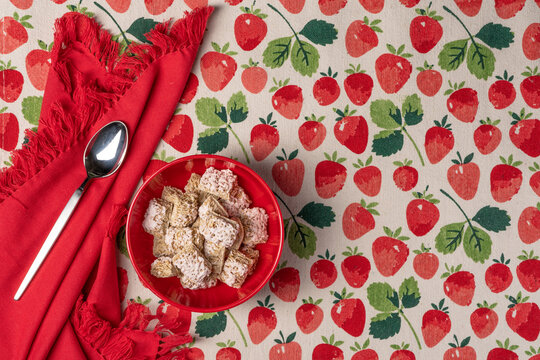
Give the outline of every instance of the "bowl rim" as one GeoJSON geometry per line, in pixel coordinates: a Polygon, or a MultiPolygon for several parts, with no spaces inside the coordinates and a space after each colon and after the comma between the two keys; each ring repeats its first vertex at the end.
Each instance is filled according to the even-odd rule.
{"type": "Polygon", "coordinates": [[[137,274],[139,281],[156,296],[170,305],[192,312],[207,313],[224,311],[235,307],[247,301],[260,291],[269,281],[280,261],[284,243],[284,239],[283,216],[279,204],[275,195],[272,190],[264,180],[252,169],[248,166],[235,160],[219,155],[195,154],[179,158],[174,160],[160,168],[148,178],[143,183],[136,192],[129,207],[126,223],[126,243],[130,261],[137,274]],[[134,262],[130,237],[130,224],[134,206],[143,190],[156,176],[168,168],[174,166],[179,163],[195,159],[208,159],[210,158],[215,159],[231,163],[246,170],[252,176],[258,179],[262,184],[272,195],[272,202],[277,211],[279,223],[282,225],[279,228],[279,236],[280,240],[277,255],[268,273],[252,292],[243,298],[226,305],[208,308],[201,308],[180,304],[171,300],[160,293],[144,279],[139,268],[134,262]]]}

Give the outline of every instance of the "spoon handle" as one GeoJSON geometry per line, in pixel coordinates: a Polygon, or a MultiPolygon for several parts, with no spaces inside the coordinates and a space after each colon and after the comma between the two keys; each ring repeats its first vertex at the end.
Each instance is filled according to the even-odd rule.
{"type": "Polygon", "coordinates": [[[68,201],[55,223],[34,260],[31,266],[26,274],[15,295],[13,300],[19,300],[22,295],[37,272],[65,226],[77,205],[83,193],[83,192],[89,179],[88,177],[73,194],[68,201]]]}

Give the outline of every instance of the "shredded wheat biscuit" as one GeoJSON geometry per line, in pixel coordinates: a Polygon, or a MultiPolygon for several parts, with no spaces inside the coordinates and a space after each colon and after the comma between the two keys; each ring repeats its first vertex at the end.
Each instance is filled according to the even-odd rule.
{"type": "Polygon", "coordinates": [[[172,260],[174,266],[180,270],[182,277],[197,284],[203,283],[205,279],[211,272],[211,265],[204,257],[194,244],[188,243],[178,251],[172,260]]]}
{"type": "Polygon", "coordinates": [[[245,234],[243,243],[248,246],[253,247],[256,245],[264,243],[268,240],[267,224],[268,220],[268,216],[265,210],[258,207],[245,209],[241,210],[240,218],[244,227],[245,234]]]}
{"type": "Polygon", "coordinates": [[[209,167],[204,173],[200,180],[199,186],[199,190],[203,191],[224,199],[229,199],[231,191],[236,184],[237,180],[237,176],[229,169],[222,170],[218,170],[213,167],[209,167]]]}
{"type": "Polygon", "coordinates": [[[213,214],[201,220],[199,231],[205,237],[205,241],[214,243],[227,248],[231,247],[235,241],[239,231],[239,227],[237,223],[227,218],[213,214]]]}
{"type": "Polygon", "coordinates": [[[243,188],[237,185],[232,190],[230,196],[228,200],[224,199],[221,202],[223,206],[226,210],[230,216],[238,216],[242,210],[248,208],[251,204],[251,200],[245,192],[243,188]]]}
{"type": "Polygon", "coordinates": [[[165,278],[175,276],[176,272],[172,263],[172,259],[166,256],[162,256],[153,261],[151,265],[151,269],[150,271],[153,276],[160,278],[165,278]]]}
{"type": "Polygon", "coordinates": [[[169,220],[169,216],[172,208],[172,204],[168,202],[157,198],[150,201],[143,220],[142,225],[144,230],[149,233],[155,235],[163,234],[168,225],[169,220]]]}
{"type": "Polygon", "coordinates": [[[248,274],[251,262],[249,258],[239,251],[235,250],[232,250],[226,260],[223,266],[223,269],[218,278],[220,280],[229,286],[236,288],[240,288],[244,282],[248,274]]]}
{"type": "Polygon", "coordinates": [[[189,226],[194,222],[197,217],[198,211],[198,195],[191,193],[184,193],[179,196],[175,199],[173,208],[171,213],[170,222],[171,226],[184,227],[189,226]]]}
{"type": "Polygon", "coordinates": [[[199,217],[204,218],[208,217],[209,215],[214,213],[221,216],[228,216],[228,212],[214,196],[209,195],[199,208],[198,211],[199,217]]]}

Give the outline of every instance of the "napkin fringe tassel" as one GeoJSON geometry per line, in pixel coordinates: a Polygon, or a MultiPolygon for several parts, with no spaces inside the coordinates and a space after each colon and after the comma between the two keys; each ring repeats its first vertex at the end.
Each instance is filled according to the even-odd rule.
{"type": "Polygon", "coordinates": [[[11,152],[12,166],[0,169],[0,203],[10,196],[61,154],[69,149],[82,135],[87,133],[91,127],[133,83],[148,66],[164,55],[181,50],[190,46],[198,46],[202,39],[208,17],[213,11],[213,7],[204,7],[186,13],[184,17],[178,20],[170,28],[170,22],[161,23],[145,35],[151,44],[131,44],[126,52],[119,56],[119,44],[111,39],[111,35],[93,19],[78,13],[67,13],[55,23],[54,45],[51,54],[55,71],[75,103],[71,109],[64,109],[60,102],[52,103],[49,113],[41,114],[39,131],[26,130],[25,135],[28,140],[21,148],[11,152]],[[98,83],[85,81],[84,76],[66,62],[67,56],[62,56],[74,43],[85,46],[95,57],[107,72],[106,81],[98,83]]]}

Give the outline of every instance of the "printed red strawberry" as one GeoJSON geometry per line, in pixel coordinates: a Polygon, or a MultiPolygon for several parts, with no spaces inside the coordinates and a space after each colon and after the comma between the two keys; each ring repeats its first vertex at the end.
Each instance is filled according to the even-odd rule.
{"type": "Polygon", "coordinates": [[[144,0],[144,5],[145,3],[146,8],[151,15],[159,15],[165,12],[172,4],[174,0],[144,0]]]}
{"type": "Polygon", "coordinates": [[[507,289],[511,284],[513,280],[513,276],[508,266],[510,260],[504,258],[504,254],[501,254],[500,259],[493,259],[494,263],[486,269],[485,276],[485,281],[488,288],[494,293],[499,293],[507,289]]]}
{"type": "Polygon", "coordinates": [[[318,163],[315,169],[315,188],[319,196],[324,199],[335,197],[339,191],[343,188],[347,175],[347,169],[342,163],[347,159],[343,158],[338,158],[336,150],[331,157],[328,153],[324,153],[326,159],[318,163]]]}
{"type": "Polygon", "coordinates": [[[6,16],[0,19],[0,36],[0,54],[9,54],[24,44],[28,41],[28,34],[25,28],[34,28],[28,21],[31,17],[29,14],[21,17],[15,12],[12,17],[10,16],[6,16]]]}
{"type": "Polygon", "coordinates": [[[10,0],[13,5],[20,9],[24,10],[29,8],[32,6],[33,0],[10,0]]]}
{"type": "Polygon", "coordinates": [[[365,324],[366,314],[363,302],[358,298],[352,298],[353,293],[348,293],[344,287],[340,294],[335,290],[332,294],[337,298],[333,302],[334,304],[331,310],[331,315],[332,319],[336,325],[350,335],[356,337],[360,336],[363,332],[365,324]]]}
{"type": "Polygon", "coordinates": [[[526,302],[529,300],[529,296],[522,297],[521,291],[515,298],[512,296],[506,296],[511,303],[508,307],[509,307],[506,314],[506,321],[510,329],[527,341],[536,341],[540,333],[540,308],[536,302],[526,302]]]}
{"type": "Polygon", "coordinates": [[[315,301],[309,296],[308,300],[302,299],[302,304],[296,311],[295,315],[297,324],[300,330],[305,334],[309,334],[315,331],[321,324],[325,315],[319,305],[322,301],[322,298],[315,301]]]}
{"type": "Polygon", "coordinates": [[[470,341],[470,336],[465,338],[460,343],[456,335],[454,335],[455,343],[449,343],[450,349],[446,350],[443,356],[443,360],[476,360],[477,356],[476,352],[473,347],[467,346],[470,341]]]}
{"type": "Polygon", "coordinates": [[[513,17],[523,8],[525,4],[525,0],[495,0],[495,9],[498,16],[503,19],[508,19],[513,17]]]}
{"type": "Polygon", "coordinates": [[[7,107],[3,107],[5,108],[0,109],[0,149],[8,151],[12,151],[17,146],[19,134],[19,125],[18,121],[16,117],[13,113],[7,112],[6,113],[7,107]]]}
{"type": "Polygon", "coordinates": [[[362,346],[357,342],[354,343],[354,346],[351,346],[350,349],[355,352],[352,357],[351,360],[379,360],[378,354],[375,350],[367,348],[369,347],[370,341],[368,337],[362,346]]]}
{"type": "Polygon", "coordinates": [[[470,321],[471,327],[476,336],[481,339],[485,338],[492,334],[496,328],[498,324],[498,317],[497,313],[493,310],[497,304],[495,303],[490,305],[484,300],[483,304],[477,303],[478,308],[470,314],[470,321]]]}
{"type": "Polygon", "coordinates": [[[177,353],[175,351],[175,357],[182,359],[189,360],[204,360],[205,358],[203,351],[199,348],[193,347],[193,343],[189,343],[186,347],[179,349],[177,353]]]}
{"type": "Polygon", "coordinates": [[[152,159],[148,164],[143,175],[143,181],[145,181],[162,167],[166,165],[170,162],[176,158],[173,156],[167,156],[164,149],[159,153],[154,153],[152,159]]]}
{"type": "Polygon", "coordinates": [[[254,94],[260,93],[264,88],[267,82],[268,76],[266,70],[263,68],[258,66],[259,62],[254,62],[250,57],[249,64],[245,64],[241,66],[244,69],[241,76],[241,80],[243,85],[246,90],[254,94]]]}
{"type": "Polygon", "coordinates": [[[186,83],[186,85],[181,98],[180,101],[181,104],[186,104],[190,103],[195,96],[196,95],[199,83],[198,77],[195,74],[191,73],[190,74],[186,83]]]}
{"type": "Polygon", "coordinates": [[[430,2],[426,9],[416,9],[416,13],[420,16],[416,16],[411,22],[409,30],[412,45],[414,49],[421,53],[426,53],[433,49],[440,40],[443,34],[443,29],[439,22],[443,19],[442,16],[436,15],[436,11],[430,10],[431,4],[430,2]]]}
{"type": "Polygon", "coordinates": [[[279,0],[283,7],[289,12],[293,14],[297,14],[301,12],[304,6],[305,2],[305,0],[279,0]]]}
{"type": "Polygon", "coordinates": [[[533,173],[530,178],[529,183],[530,186],[535,193],[539,196],[540,196],[540,166],[538,163],[534,162],[532,167],[531,165],[529,168],[533,173]]]}
{"type": "Polygon", "coordinates": [[[159,305],[156,310],[156,317],[159,322],[156,326],[156,329],[159,331],[167,330],[175,334],[185,334],[189,333],[191,322],[191,312],[184,310],[178,308],[160,300],[159,305]]]}
{"type": "Polygon", "coordinates": [[[488,91],[488,96],[489,100],[495,109],[503,109],[511,105],[514,101],[516,97],[516,92],[514,87],[511,82],[515,76],[508,76],[506,69],[503,76],[495,76],[498,80],[491,85],[488,91]]]}
{"type": "Polygon", "coordinates": [[[219,342],[218,341],[217,346],[220,347],[220,348],[216,354],[216,360],[241,360],[241,354],[239,350],[235,348],[234,349],[235,341],[233,341],[227,340],[227,343],[219,342]]]}
{"type": "Polygon", "coordinates": [[[16,70],[16,67],[11,65],[11,60],[6,63],[0,60],[0,77],[1,81],[0,86],[0,98],[5,101],[9,103],[16,101],[19,97],[22,91],[24,80],[22,74],[16,70]]]}
{"type": "Polygon", "coordinates": [[[341,270],[344,278],[349,285],[354,288],[361,288],[366,282],[368,278],[371,267],[369,260],[362,255],[364,254],[358,251],[358,246],[353,249],[351,247],[347,247],[347,251],[342,253],[346,258],[342,261],[341,266],[341,270]]]}
{"type": "Polygon", "coordinates": [[[372,244],[372,254],[375,265],[381,275],[387,277],[395,275],[401,268],[407,260],[409,253],[409,247],[403,242],[410,239],[405,236],[400,236],[401,232],[401,227],[394,232],[392,232],[387,226],[383,227],[384,231],[387,236],[378,237],[372,244]]]}
{"type": "MultiPolygon", "coordinates": [[[[540,360],[540,347],[536,349],[532,346],[530,346],[529,350],[525,351],[525,354],[529,356],[532,356],[527,360],[540,360]]],[[[540,8],[540,5],[539,6],[540,8]]]]}
{"type": "Polygon", "coordinates": [[[269,287],[272,292],[280,299],[285,302],[294,302],[296,299],[299,291],[300,285],[300,281],[299,272],[297,269],[290,267],[285,267],[287,262],[285,261],[278,267],[276,272],[274,273],[269,282],[269,287]]]}
{"type": "Polygon", "coordinates": [[[318,2],[319,8],[321,12],[322,13],[327,16],[335,15],[336,14],[347,5],[347,0],[319,0],[318,2]]]}
{"type": "Polygon", "coordinates": [[[518,355],[514,351],[519,347],[516,345],[510,345],[508,338],[503,345],[502,341],[496,340],[496,342],[499,347],[493,349],[488,353],[487,360],[519,360],[518,355]]]}
{"type": "Polygon", "coordinates": [[[434,122],[436,125],[427,130],[425,137],[425,144],[426,154],[430,162],[433,164],[440,162],[454,147],[454,138],[450,123],[446,123],[449,116],[445,115],[440,122],[436,120],[434,122]]]}
{"type": "Polygon", "coordinates": [[[337,277],[337,270],[333,262],[335,258],[335,254],[331,256],[327,248],[325,255],[318,255],[319,260],[312,264],[310,271],[310,276],[313,283],[317,288],[321,289],[326,288],[333,284],[337,277]]]}
{"type": "Polygon", "coordinates": [[[312,356],[312,360],[344,360],[343,351],[338,347],[343,344],[343,341],[334,341],[334,335],[332,334],[328,339],[322,335],[323,344],[319,344],[313,349],[312,356]]]}
{"type": "Polygon", "coordinates": [[[394,165],[398,167],[393,171],[393,180],[397,187],[403,191],[408,191],[415,187],[418,181],[418,172],[415,168],[410,166],[412,164],[412,160],[405,159],[403,162],[397,161],[393,162],[394,165]]]}
{"type": "Polygon", "coordinates": [[[410,344],[406,344],[402,343],[401,346],[396,344],[392,345],[391,344],[391,348],[395,350],[394,351],[390,356],[390,360],[416,360],[416,358],[413,352],[409,350],[408,351],[409,345],[410,344]]]}
{"type": "Polygon", "coordinates": [[[279,133],[276,127],[276,121],[272,119],[273,113],[269,113],[266,119],[260,117],[259,119],[261,123],[253,127],[251,131],[250,142],[250,147],[254,158],[258,161],[262,161],[276,148],[279,142],[279,133]]]}
{"type": "Polygon", "coordinates": [[[532,157],[536,157],[540,156],[540,119],[531,119],[532,113],[525,114],[525,109],[522,109],[519,115],[515,113],[510,112],[510,114],[514,120],[509,132],[510,139],[515,146],[526,154],[532,157]]]}
{"type": "Polygon", "coordinates": [[[500,157],[502,164],[496,165],[492,170],[490,175],[491,193],[494,200],[498,202],[505,202],[511,200],[513,196],[517,194],[522,184],[522,172],[516,167],[523,163],[520,161],[513,161],[513,157],[511,154],[507,159],[500,157]]]}
{"type": "Polygon", "coordinates": [[[41,91],[45,89],[48,73],[51,66],[51,51],[53,43],[48,45],[39,39],[38,42],[40,49],[36,49],[29,52],[26,57],[26,68],[28,77],[31,83],[36,89],[41,91]]]}
{"type": "Polygon", "coordinates": [[[526,58],[530,60],[536,60],[540,58],[540,23],[531,23],[526,29],[523,35],[522,42],[522,46],[523,52],[526,58]]]}
{"type": "Polygon", "coordinates": [[[290,79],[286,79],[283,83],[280,79],[278,83],[275,78],[273,79],[274,85],[270,90],[270,92],[275,92],[272,97],[272,105],[275,110],[284,117],[288,119],[297,119],[300,115],[303,103],[302,89],[295,85],[288,85],[290,79]]]}
{"type": "Polygon", "coordinates": [[[452,161],[455,165],[450,166],[447,172],[447,178],[449,183],[458,196],[465,200],[473,199],[476,194],[480,177],[480,169],[476,163],[472,162],[474,155],[473,153],[467,155],[463,160],[459,152],[457,152],[458,159],[453,159],[452,161]]]}
{"type": "Polygon", "coordinates": [[[421,330],[426,346],[431,348],[437,345],[451,330],[451,320],[448,314],[448,307],[444,305],[444,298],[437,304],[431,303],[432,308],[423,314],[422,321],[422,325],[421,330]]]}
{"type": "Polygon", "coordinates": [[[419,0],[399,0],[401,4],[408,8],[410,8],[415,6],[421,1],[419,0]]]}
{"type": "Polygon", "coordinates": [[[381,33],[383,31],[377,25],[381,23],[381,20],[373,20],[371,23],[368,18],[365,16],[363,20],[355,20],[348,26],[345,38],[345,44],[347,53],[354,58],[359,57],[378,46],[378,39],[377,32],[381,33]]]}
{"type": "Polygon", "coordinates": [[[305,122],[300,126],[298,130],[298,134],[300,142],[304,148],[308,151],[312,151],[318,148],[323,142],[326,137],[326,129],[322,122],[325,118],[324,116],[320,117],[316,117],[313,113],[310,117],[305,117],[305,122]]]}
{"type": "Polygon", "coordinates": [[[119,289],[119,298],[121,302],[124,301],[127,290],[127,289],[129,282],[128,276],[127,274],[127,270],[123,268],[118,266],[117,268],[117,272],[119,289]]]}
{"type": "Polygon", "coordinates": [[[388,94],[396,93],[403,87],[410,77],[412,70],[411,63],[406,59],[413,56],[412,54],[404,53],[405,45],[401,45],[398,49],[387,43],[387,48],[390,53],[380,55],[376,60],[375,64],[376,76],[383,91],[388,94]]]}
{"type": "Polygon", "coordinates": [[[361,237],[375,228],[375,221],[372,215],[379,215],[379,212],[374,208],[378,203],[372,203],[368,204],[362,199],[360,203],[352,203],[348,205],[343,214],[342,223],[342,228],[345,235],[349,240],[355,240],[361,237]]]}
{"type": "Polygon", "coordinates": [[[431,279],[436,273],[438,269],[439,265],[439,260],[436,254],[430,252],[431,248],[426,248],[424,244],[422,243],[420,250],[415,250],[412,252],[416,255],[413,260],[413,267],[417,275],[426,280],[431,279]]]}
{"type": "Polygon", "coordinates": [[[236,18],[234,25],[234,32],[237,44],[245,51],[251,51],[259,45],[266,36],[267,32],[267,25],[264,20],[268,15],[261,13],[261,9],[253,9],[253,3],[250,8],[246,7],[240,7],[242,14],[236,18]]]}
{"type": "Polygon", "coordinates": [[[475,282],[474,275],[467,271],[461,271],[462,265],[449,267],[445,263],[446,272],[440,277],[447,280],[444,281],[443,287],[445,294],[455,303],[462,306],[469,306],[471,303],[474,296],[475,288],[475,282]]]}
{"type": "Polygon", "coordinates": [[[380,191],[381,187],[382,178],[382,174],[379,168],[375,166],[371,165],[373,159],[371,155],[370,156],[365,163],[359,159],[353,166],[358,169],[355,173],[353,178],[354,182],[360,191],[366,195],[372,197],[378,195],[380,191]]]}
{"type": "Polygon", "coordinates": [[[337,100],[340,94],[340,88],[336,80],[337,72],[333,73],[329,66],[327,73],[320,72],[322,77],[316,81],[313,87],[313,95],[316,101],[322,106],[326,106],[331,104],[337,100]]]}
{"type": "Polygon", "coordinates": [[[538,74],[538,68],[537,66],[533,69],[527,66],[527,70],[521,74],[526,77],[520,84],[520,91],[523,98],[526,104],[532,108],[536,109],[540,108],[540,74],[538,74]]]}
{"type": "Polygon", "coordinates": [[[176,114],[179,112],[179,108],[171,120],[165,133],[163,136],[163,140],[177,151],[185,153],[189,151],[192,145],[193,139],[194,130],[193,125],[191,118],[187,115],[181,114],[176,114]]]}
{"type": "Polygon", "coordinates": [[[231,56],[238,54],[233,51],[227,51],[229,48],[229,43],[227,43],[221,48],[216,42],[211,42],[214,51],[206,52],[201,58],[200,63],[201,74],[206,85],[211,91],[221,91],[229,83],[235,74],[237,69],[237,63],[231,56]]]}
{"type": "Polygon", "coordinates": [[[277,158],[279,161],[272,166],[272,176],[275,182],[281,190],[284,193],[289,196],[296,196],[300,191],[302,187],[305,170],[304,164],[301,160],[296,158],[299,150],[295,150],[287,157],[284,149],[281,149],[284,155],[283,157],[279,156],[277,158]]]}
{"type": "Polygon", "coordinates": [[[251,309],[248,315],[248,321],[247,325],[248,333],[253,344],[258,344],[268,337],[269,334],[276,328],[277,322],[276,316],[274,310],[274,304],[270,304],[270,295],[265,298],[264,304],[261,300],[257,301],[258,306],[251,309]]]}
{"type": "Polygon", "coordinates": [[[531,292],[536,292],[540,287],[540,261],[538,257],[534,255],[532,250],[528,253],[525,251],[523,251],[523,255],[518,256],[518,259],[522,261],[520,263],[516,269],[516,274],[519,281],[524,290],[531,292]]]}
{"type": "Polygon", "coordinates": [[[360,4],[365,8],[365,10],[371,13],[377,13],[381,12],[384,6],[384,0],[359,0],[360,4]]]}
{"type": "Polygon", "coordinates": [[[433,228],[438,221],[440,214],[438,209],[435,205],[441,201],[433,198],[433,194],[426,194],[428,188],[427,186],[423,193],[417,192],[412,192],[415,199],[409,202],[406,209],[406,217],[409,230],[416,236],[423,236],[433,229],[433,228]]]}
{"type": "Polygon", "coordinates": [[[231,6],[235,6],[241,3],[244,0],[225,0],[225,3],[229,4],[231,6]]]}
{"type": "Polygon", "coordinates": [[[207,6],[208,4],[208,0],[184,0],[185,4],[191,9],[194,9],[207,6]]]}
{"type": "Polygon", "coordinates": [[[535,207],[531,206],[524,209],[521,214],[518,221],[518,233],[521,240],[526,244],[532,244],[540,239],[540,201],[535,207]]]}
{"type": "Polygon", "coordinates": [[[476,146],[480,153],[486,155],[492,153],[499,145],[501,141],[502,136],[501,132],[497,126],[500,122],[500,120],[491,121],[491,120],[488,116],[485,120],[480,120],[481,125],[475,130],[473,136],[474,142],[476,146]]]}
{"type": "Polygon", "coordinates": [[[131,3],[131,0],[106,0],[109,5],[115,12],[119,13],[123,13],[127,11],[131,3]]]}
{"type": "Polygon", "coordinates": [[[434,65],[430,65],[427,61],[425,61],[423,67],[418,67],[416,68],[419,72],[416,79],[417,86],[419,90],[425,95],[430,97],[436,95],[440,89],[442,85],[442,76],[439,71],[433,69],[434,65]]]}
{"type": "Polygon", "coordinates": [[[449,81],[450,88],[443,95],[450,95],[447,101],[447,109],[455,118],[463,122],[468,123],[473,122],[477,113],[479,103],[476,90],[469,88],[464,88],[465,82],[457,83],[453,84],[449,81]]]}
{"type": "Polygon", "coordinates": [[[473,17],[477,15],[480,10],[482,4],[482,0],[453,0],[456,4],[464,14],[470,17],[473,17]]]}
{"type": "Polygon", "coordinates": [[[349,75],[344,81],[344,88],[347,95],[350,101],[354,104],[360,106],[365,104],[369,99],[371,95],[373,87],[373,80],[364,70],[360,70],[360,65],[355,66],[352,64],[350,64],[350,68],[344,71],[349,75]]]}
{"type": "Polygon", "coordinates": [[[356,110],[349,111],[348,104],[344,110],[334,109],[334,110],[338,115],[334,128],[334,134],[339,143],[340,143],[356,154],[360,154],[364,152],[366,148],[368,140],[368,126],[364,116],[353,116],[356,110]]]}
{"type": "Polygon", "coordinates": [[[276,344],[270,349],[269,356],[269,360],[301,360],[302,356],[302,352],[301,347],[298,342],[293,341],[296,335],[296,332],[291,333],[286,339],[281,331],[279,332],[281,339],[275,339],[276,344]]]}

